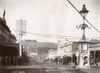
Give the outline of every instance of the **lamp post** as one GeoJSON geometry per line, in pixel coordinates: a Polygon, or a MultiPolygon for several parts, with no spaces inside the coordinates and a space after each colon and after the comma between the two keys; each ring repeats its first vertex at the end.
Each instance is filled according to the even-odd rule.
{"type": "Polygon", "coordinates": [[[85,33],[85,29],[87,28],[91,28],[86,24],[85,23],[85,18],[88,12],[90,12],[86,9],[86,5],[84,4],[82,9],[79,13],[83,16],[83,24],[79,24],[81,25],[77,26],[78,30],[80,27],[82,31],[83,29],[83,34],[81,40],[81,41],[85,41],[86,40],[85,33]]]}
{"type": "Polygon", "coordinates": [[[87,67],[85,68],[90,68],[90,64],[89,59],[90,61],[89,55],[90,51],[89,53],[88,47],[88,43],[89,43],[86,38],[85,35],[85,29],[87,28],[91,28],[86,24],[85,23],[85,18],[88,12],[90,12],[86,9],[86,5],[84,4],[82,9],[79,13],[82,15],[83,19],[83,24],[79,24],[81,25],[77,26],[78,30],[80,27],[82,31],[83,29],[83,34],[81,40],[79,42],[80,46],[79,50],[80,48],[80,53],[79,57],[80,57],[79,61],[80,61],[79,66],[80,68],[87,67]]]}

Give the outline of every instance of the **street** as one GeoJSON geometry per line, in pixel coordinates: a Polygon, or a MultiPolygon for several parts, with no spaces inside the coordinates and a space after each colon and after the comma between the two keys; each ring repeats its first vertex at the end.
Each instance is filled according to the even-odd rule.
{"type": "Polygon", "coordinates": [[[72,68],[68,65],[69,66],[65,65],[59,65],[48,63],[50,64],[33,65],[25,66],[16,66],[2,67],[0,69],[0,73],[100,73],[100,67],[96,68],[85,69],[73,68],[72,68]]]}

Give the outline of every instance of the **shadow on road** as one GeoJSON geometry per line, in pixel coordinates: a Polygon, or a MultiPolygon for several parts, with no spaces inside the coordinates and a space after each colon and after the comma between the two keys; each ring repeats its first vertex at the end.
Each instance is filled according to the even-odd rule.
{"type": "Polygon", "coordinates": [[[0,73],[88,73],[80,70],[66,70],[54,69],[40,68],[26,68],[20,69],[22,68],[12,69],[7,69],[3,68],[5,69],[0,69],[0,73]]]}

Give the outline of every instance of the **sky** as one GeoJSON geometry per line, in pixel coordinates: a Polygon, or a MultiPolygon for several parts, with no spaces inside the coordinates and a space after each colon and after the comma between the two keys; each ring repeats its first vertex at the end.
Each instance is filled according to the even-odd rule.
{"type": "MultiPolygon", "coordinates": [[[[11,30],[13,34],[16,34],[15,29],[16,31],[16,20],[20,20],[21,19],[26,21],[26,26],[27,30],[25,31],[32,33],[41,33],[46,34],[59,35],[64,36],[81,37],[82,35],[82,31],[81,29],[77,29],[76,26],[81,24],[83,23],[83,19],[82,18],[73,7],[69,4],[67,0],[0,0],[0,17],[3,17],[3,13],[5,8],[6,13],[5,17],[7,22],[7,24],[11,30]]],[[[96,28],[100,30],[100,1],[98,0],[70,0],[80,12],[81,8],[82,10],[82,5],[85,4],[87,9],[89,12],[86,17],[96,28]]],[[[29,39],[43,41],[55,41],[58,39],[45,37],[41,36],[37,36],[32,34],[27,34],[23,36],[23,39],[29,39]]],[[[89,38],[100,37],[100,33],[99,33],[91,27],[91,29],[86,29],[86,37],[89,38]]],[[[90,26],[87,22],[85,23],[89,26],[90,26]]]]}

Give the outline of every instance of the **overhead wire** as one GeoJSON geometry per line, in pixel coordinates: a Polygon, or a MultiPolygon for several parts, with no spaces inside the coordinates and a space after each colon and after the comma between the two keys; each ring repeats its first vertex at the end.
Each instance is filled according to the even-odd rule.
{"type": "Polygon", "coordinates": [[[71,36],[67,36],[57,35],[49,34],[37,33],[26,32],[22,32],[25,33],[35,35],[40,36],[52,38],[59,37],[57,38],[62,38],[73,37],[71,36]]]}
{"type": "MultiPolygon", "coordinates": [[[[21,33],[24,34],[29,34],[39,36],[51,38],[56,38],[56,37],[60,38],[64,38],[73,37],[71,36],[63,36],[61,35],[51,34],[39,33],[31,32],[21,31],[19,32],[15,35],[20,35],[21,33]]],[[[12,30],[12,31],[17,32],[16,30],[12,30]]]]}

